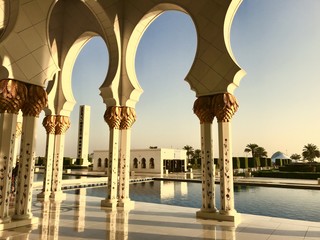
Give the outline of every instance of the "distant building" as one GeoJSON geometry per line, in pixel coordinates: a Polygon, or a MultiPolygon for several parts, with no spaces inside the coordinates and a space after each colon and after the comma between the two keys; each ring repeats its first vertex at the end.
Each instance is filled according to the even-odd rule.
{"type": "Polygon", "coordinates": [[[82,105],[81,104],[79,111],[79,121],[78,138],[77,159],[83,159],[83,161],[81,165],[86,166],[90,165],[89,164],[88,160],[89,142],[90,121],[90,106],[82,105]]]}
{"type": "MultiPolygon", "coordinates": [[[[156,148],[150,149],[135,149],[131,150],[130,159],[130,171],[134,171],[136,173],[145,173],[164,174],[168,169],[168,172],[185,172],[187,169],[187,157],[186,150],[178,149],[156,148]]],[[[95,150],[93,160],[93,171],[107,171],[108,167],[108,157],[109,152],[106,150],[95,150]]]]}

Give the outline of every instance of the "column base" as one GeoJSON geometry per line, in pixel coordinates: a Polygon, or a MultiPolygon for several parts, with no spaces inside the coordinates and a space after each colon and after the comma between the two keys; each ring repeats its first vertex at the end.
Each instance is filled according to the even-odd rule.
{"type": "Polygon", "coordinates": [[[37,225],[39,220],[40,219],[36,217],[32,217],[29,219],[13,220],[13,221],[6,223],[1,223],[0,226],[0,231],[8,229],[16,228],[31,225],[37,225]]]}
{"type": "Polygon", "coordinates": [[[131,199],[127,199],[125,200],[119,200],[118,205],[117,204],[118,208],[120,208],[122,210],[130,210],[134,209],[135,205],[135,202],[130,200],[131,199]]]}
{"type": "Polygon", "coordinates": [[[101,207],[104,207],[109,209],[110,210],[115,210],[117,209],[117,205],[118,203],[117,199],[112,200],[108,199],[103,199],[105,200],[101,200],[101,207]]]}
{"type": "Polygon", "coordinates": [[[29,220],[33,218],[33,214],[31,212],[30,214],[16,215],[18,214],[13,215],[12,218],[12,222],[17,221],[29,220]]]}
{"type": "Polygon", "coordinates": [[[208,212],[200,210],[201,211],[196,212],[196,217],[199,218],[204,219],[208,219],[220,221],[224,221],[231,222],[235,224],[236,224],[240,223],[241,217],[241,215],[236,212],[233,212],[231,215],[230,213],[226,214],[221,213],[221,211],[219,212],[208,212]]]}
{"type": "Polygon", "coordinates": [[[7,217],[0,219],[0,224],[1,224],[9,223],[11,221],[11,217],[7,216],[9,217],[7,217]]]}
{"type": "Polygon", "coordinates": [[[50,197],[49,196],[50,200],[55,201],[62,201],[66,199],[66,194],[61,191],[57,191],[59,192],[51,192],[50,197]]]}

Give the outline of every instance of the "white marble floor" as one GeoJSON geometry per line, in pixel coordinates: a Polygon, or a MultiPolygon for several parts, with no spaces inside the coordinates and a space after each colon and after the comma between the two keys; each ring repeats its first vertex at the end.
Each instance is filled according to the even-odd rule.
{"type": "Polygon", "coordinates": [[[135,203],[135,209],[128,212],[119,211],[117,212],[110,212],[100,207],[101,198],[91,197],[87,197],[84,190],[78,191],[82,194],[76,195],[67,194],[67,198],[64,202],[48,203],[34,202],[33,207],[33,212],[35,217],[39,217],[39,221],[38,225],[17,228],[0,232],[0,239],[71,239],[81,239],[142,240],[146,239],[155,240],[161,239],[166,240],[182,240],[201,239],[230,240],[303,240],[320,240],[320,222],[311,222],[241,214],[242,222],[235,227],[228,223],[196,219],[195,212],[199,209],[138,202],[135,203]]]}

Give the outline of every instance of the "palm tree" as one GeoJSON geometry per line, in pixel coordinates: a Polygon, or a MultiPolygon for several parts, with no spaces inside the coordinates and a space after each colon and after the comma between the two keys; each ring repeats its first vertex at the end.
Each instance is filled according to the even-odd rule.
{"type": "Polygon", "coordinates": [[[260,146],[256,145],[258,144],[250,144],[252,143],[248,144],[247,145],[244,151],[244,152],[248,152],[247,153],[251,152],[253,158],[255,155],[255,149],[260,146]]]}
{"type": "Polygon", "coordinates": [[[320,152],[317,146],[313,144],[310,143],[304,146],[302,151],[302,155],[304,158],[305,159],[311,162],[313,162],[315,158],[319,158],[320,156],[320,152]]]}
{"type": "Polygon", "coordinates": [[[259,147],[259,146],[255,148],[254,157],[258,157],[260,158],[264,157],[267,157],[267,153],[265,149],[263,147],[259,147]]]}
{"type": "Polygon", "coordinates": [[[198,165],[196,164],[201,163],[201,150],[199,149],[195,149],[197,150],[194,150],[193,158],[195,166],[196,165],[198,165]]]}
{"type": "Polygon", "coordinates": [[[301,159],[301,155],[299,154],[295,154],[297,153],[293,154],[290,156],[291,159],[296,160],[300,160],[301,159]]]}
{"type": "Polygon", "coordinates": [[[191,161],[193,154],[194,156],[194,151],[193,147],[189,145],[186,145],[182,148],[187,151],[186,155],[187,153],[188,163],[190,163],[190,159],[191,161]]]}

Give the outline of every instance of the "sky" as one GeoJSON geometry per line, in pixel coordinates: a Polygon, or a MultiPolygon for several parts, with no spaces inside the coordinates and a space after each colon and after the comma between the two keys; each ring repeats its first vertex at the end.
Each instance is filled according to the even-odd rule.
{"type": "MultiPolygon", "coordinates": [[[[303,146],[310,143],[320,146],[320,109],[317,105],[320,101],[320,30],[319,26],[320,20],[320,0],[244,0],[233,20],[231,35],[231,44],[234,55],[238,63],[247,73],[234,93],[240,105],[239,109],[232,119],[233,156],[247,156],[244,152],[245,146],[250,143],[255,143],[265,148],[269,157],[278,150],[290,155],[296,153],[301,154],[303,146]]],[[[182,12],[170,11],[163,14],[152,23],[143,35],[136,54],[136,71],[139,82],[144,91],[136,106],[137,120],[132,129],[132,148],[146,148],[153,146],[168,148],[182,148],[186,145],[192,145],[195,149],[200,148],[200,126],[198,118],[193,114],[192,107],[196,98],[188,83],[184,80],[193,62],[197,44],[196,29],[190,17],[182,12]]],[[[79,105],[91,105],[90,147],[88,151],[107,149],[109,140],[109,129],[103,118],[105,107],[99,94],[99,88],[105,78],[108,68],[108,50],[101,38],[93,38],[81,51],[75,64],[72,79],[74,95],[77,103],[71,115],[71,127],[66,133],[65,156],[76,157],[79,105]]],[[[37,155],[44,155],[45,129],[41,126],[38,130],[38,142],[37,155]]],[[[217,125],[214,121],[213,133],[214,137],[214,155],[218,157],[217,125]]]]}

